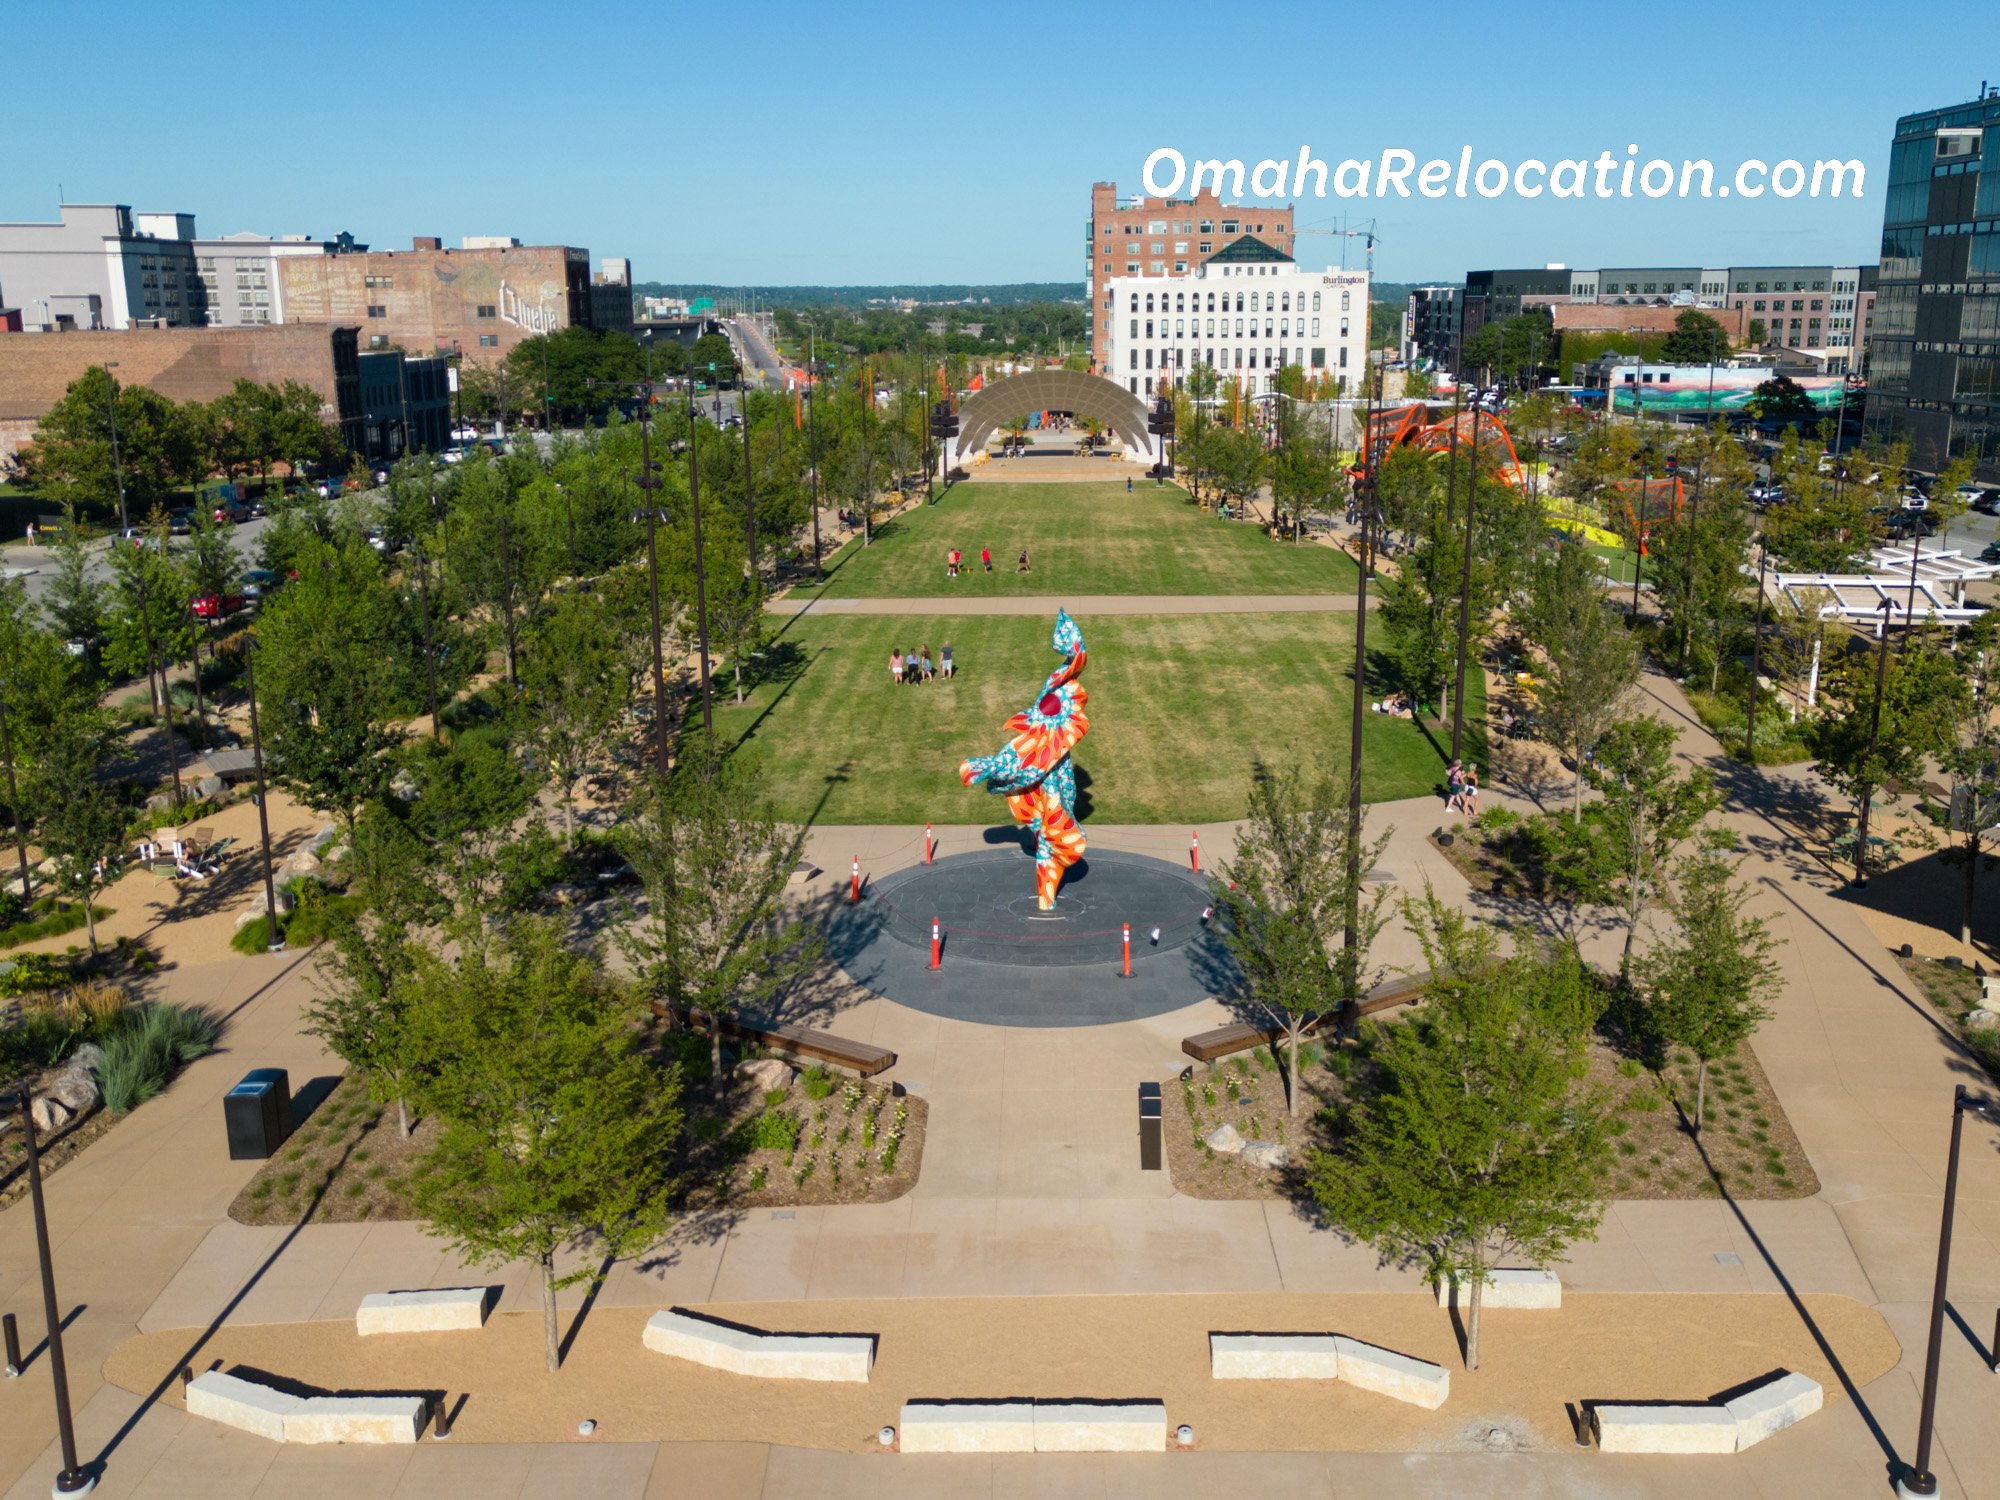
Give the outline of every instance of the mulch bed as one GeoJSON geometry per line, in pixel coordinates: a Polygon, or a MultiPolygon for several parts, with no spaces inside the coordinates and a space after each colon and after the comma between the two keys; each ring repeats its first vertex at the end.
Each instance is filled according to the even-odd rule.
{"type": "MultiPolygon", "coordinates": [[[[1677,1052],[1656,1075],[1620,1053],[1608,1037],[1598,1036],[1589,1045],[1584,1084],[1602,1087],[1614,1100],[1610,1129],[1614,1137],[1606,1181],[1607,1197],[1634,1200],[1680,1200],[1722,1196],[1756,1200],[1809,1198],[1820,1185],[1750,1045],[1709,1068],[1703,1135],[1698,1141],[1690,1129],[1696,1088],[1693,1056],[1677,1052]]],[[[1307,1199],[1305,1167],[1330,1140],[1324,1111],[1341,1103],[1361,1075],[1355,1051],[1331,1052],[1314,1045],[1301,1047],[1303,1097],[1297,1119],[1287,1118],[1282,1073],[1268,1047],[1192,1068],[1192,1078],[1163,1086],[1163,1116],[1169,1169],[1177,1191],[1199,1199],[1307,1199]],[[1208,1148],[1197,1139],[1227,1122],[1246,1137],[1285,1144],[1290,1161],[1281,1169],[1262,1169],[1208,1148]]]]}
{"type": "Polygon", "coordinates": [[[1896,962],[1931,1003],[1947,1016],[1966,1045],[1977,1054],[1992,1080],[2000,1084],[2000,1028],[1993,1025],[1972,1026],[1969,1019],[1977,1012],[1981,977],[1968,967],[1949,967],[1940,961],[1919,956],[1905,958],[1898,954],[1896,962]]]}
{"type": "MultiPolygon", "coordinates": [[[[72,1121],[54,1136],[38,1136],[41,1174],[45,1182],[110,1130],[122,1119],[99,1104],[81,1117],[72,1121]]],[[[18,1108],[7,1112],[8,1127],[0,1130],[0,1210],[28,1195],[30,1186],[26,1166],[26,1146],[18,1108]]],[[[39,1093],[52,1083],[62,1069],[47,1069],[34,1086],[39,1093]]]]}
{"type": "MultiPolygon", "coordinates": [[[[910,1191],[920,1173],[927,1116],[926,1100],[832,1074],[798,1073],[776,1098],[761,1095],[739,1075],[716,1087],[705,1076],[685,1086],[682,1097],[685,1120],[676,1207],[683,1212],[724,1207],[776,1207],[889,1201],[910,1191]],[[797,1125],[793,1149],[757,1144],[759,1121],[770,1114],[797,1125]]],[[[229,1209],[232,1219],[251,1225],[291,1225],[307,1217],[325,1223],[414,1219],[411,1190],[440,1129],[435,1121],[419,1117],[408,1141],[401,1136],[395,1105],[370,1102],[364,1078],[351,1071],[244,1188],[229,1209]]]]}

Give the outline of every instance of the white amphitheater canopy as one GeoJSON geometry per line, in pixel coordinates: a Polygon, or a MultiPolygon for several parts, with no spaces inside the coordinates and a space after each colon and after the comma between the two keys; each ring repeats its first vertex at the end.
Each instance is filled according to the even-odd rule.
{"type": "Polygon", "coordinates": [[[1975,619],[1986,611],[1965,602],[1965,584],[2000,575],[2000,565],[1969,560],[1953,549],[1884,547],[1875,549],[1870,556],[1871,572],[1854,574],[1776,573],[1772,581],[1779,596],[1801,613],[1871,626],[1878,634],[1885,626],[1938,622],[1953,623],[1975,619]]]}

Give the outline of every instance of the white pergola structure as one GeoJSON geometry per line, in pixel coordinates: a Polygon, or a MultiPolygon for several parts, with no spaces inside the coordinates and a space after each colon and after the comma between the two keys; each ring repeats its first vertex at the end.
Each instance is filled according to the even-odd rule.
{"type": "MultiPolygon", "coordinates": [[[[1877,547],[1870,554],[1871,572],[1861,574],[1775,573],[1771,580],[1775,594],[1799,614],[1869,625],[1878,638],[1891,626],[1967,622],[1986,612],[1965,602],[1965,584],[2000,575],[2000,565],[1967,559],[1958,551],[1918,545],[1914,547],[1877,547]]],[[[1809,707],[1815,703],[1820,664],[1820,643],[1815,640],[1806,700],[1809,707]]]]}

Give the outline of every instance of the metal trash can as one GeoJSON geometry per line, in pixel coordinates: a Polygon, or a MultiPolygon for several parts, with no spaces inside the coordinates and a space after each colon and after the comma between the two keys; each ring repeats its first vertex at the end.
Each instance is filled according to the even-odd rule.
{"type": "Polygon", "coordinates": [[[1161,1087],[1159,1083],[1149,1081],[1139,1084],[1139,1124],[1141,1169],[1147,1171],[1161,1170],[1163,1165],[1163,1132],[1161,1087]]]}
{"type": "Polygon", "coordinates": [[[223,1104],[230,1159],[269,1159],[290,1135],[292,1126],[288,1072],[284,1069],[268,1068],[252,1070],[224,1096],[223,1104]]]}

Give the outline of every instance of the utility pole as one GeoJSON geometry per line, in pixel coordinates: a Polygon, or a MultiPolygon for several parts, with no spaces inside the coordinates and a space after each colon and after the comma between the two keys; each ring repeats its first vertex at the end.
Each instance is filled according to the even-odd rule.
{"type": "Polygon", "coordinates": [[[817,439],[818,384],[819,378],[816,357],[816,330],[809,330],[808,380],[804,394],[810,403],[809,422],[809,470],[811,481],[812,520],[815,578],[823,582],[824,575],[820,526],[819,471],[819,451],[817,439]]]}
{"type": "Polygon", "coordinates": [[[670,772],[663,652],[656,549],[656,527],[660,514],[653,496],[661,484],[655,463],[650,456],[650,433],[652,406],[652,386],[650,380],[641,385],[641,408],[642,466],[635,482],[641,493],[641,513],[647,524],[647,554],[650,593],[655,704],[657,771],[663,783],[670,772]]]}
{"type": "Polygon", "coordinates": [[[122,473],[122,461],[117,423],[116,406],[119,383],[108,372],[119,367],[119,361],[109,361],[102,367],[106,370],[109,383],[107,405],[112,459],[121,532],[129,529],[125,486],[122,473]]]}
{"type": "Polygon", "coordinates": [[[84,1494],[95,1487],[97,1477],[79,1465],[69,1393],[63,1339],[63,1322],[59,1313],[43,1192],[38,1138],[31,1111],[32,1091],[24,1087],[18,1095],[31,1198],[46,1328],[47,1349],[53,1385],[63,1466],[52,1487],[54,1497],[84,1494]]]}
{"type": "Polygon", "coordinates": [[[705,593],[705,564],[701,507],[699,498],[697,444],[698,411],[694,396],[695,383],[691,378],[688,387],[688,477],[691,499],[696,588],[700,683],[705,734],[712,738],[712,699],[710,677],[710,649],[705,593]]]}
{"type": "MultiPolygon", "coordinates": [[[[261,646],[253,632],[249,637],[244,656],[247,694],[249,699],[253,760],[256,782],[256,803],[259,817],[262,863],[267,906],[267,947],[270,952],[282,952],[285,947],[277,909],[267,809],[268,796],[265,782],[254,675],[254,658],[261,646]]],[[[433,696],[433,722],[435,727],[435,705],[433,696]]]]}
{"type": "MultiPolygon", "coordinates": [[[[1469,658],[1469,630],[1477,485],[1480,473],[1478,438],[1480,410],[1475,404],[1464,523],[1465,534],[1458,622],[1458,653],[1454,691],[1451,754],[1454,763],[1460,758],[1463,732],[1465,684],[1469,658]]],[[[1453,462],[1455,470],[1458,433],[1454,415],[1453,462]]]]}
{"type": "Polygon", "coordinates": [[[1760,558],[1758,576],[1758,590],[1754,616],[1751,673],[1746,719],[1745,759],[1755,766],[1754,739],[1761,667],[1761,641],[1768,556],[1766,539],[1759,533],[1760,558]]]}

